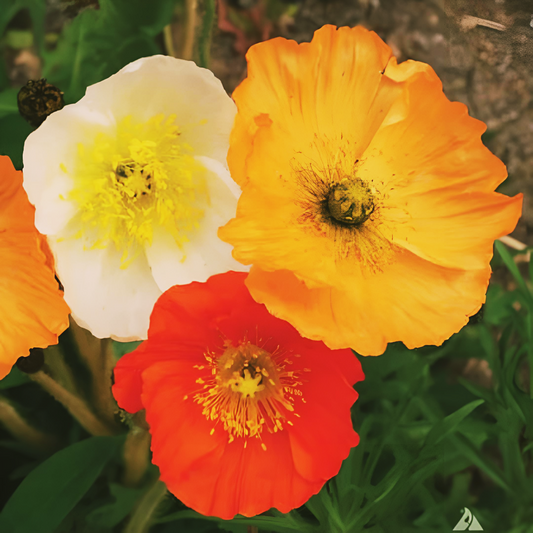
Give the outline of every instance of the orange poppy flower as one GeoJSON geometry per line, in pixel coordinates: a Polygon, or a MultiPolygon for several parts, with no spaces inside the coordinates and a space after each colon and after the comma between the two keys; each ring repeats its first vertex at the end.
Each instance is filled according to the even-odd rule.
{"type": "Polygon", "coordinates": [[[511,198],[493,192],[506,177],[505,165],[485,148],[480,139],[486,125],[468,116],[466,105],[451,102],[443,95],[441,82],[430,66],[410,60],[398,65],[389,48],[376,34],[361,27],[350,29],[325,26],[316,32],[311,43],[300,44],[279,38],[253,46],[247,54],[248,76],[233,93],[238,109],[227,160],[233,177],[243,190],[235,218],[218,231],[221,238],[234,245],[234,258],[245,264],[253,264],[247,284],[255,300],[265,304],[274,315],[289,321],[306,337],[323,340],[330,348],[352,347],[365,356],[382,354],[388,342],[403,341],[409,349],[428,344],[439,344],[461,328],[483,303],[490,274],[493,240],[512,231],[521,213],[522,195],[511,198]]]}
{"type": "Polygon", "coordinates": [[[0,353],[0,380],[7,375],[18,358],[28,355],[30,348],[37,347],[44,348],[58,342],[58,335],[68,327],[68,319],[69,309],[65,302],[54,276],[53,258],[44,238],[34,227],[34,208],[29,202],[22,185],[22,173],[15,170],[8,156],[0,156],[0,353]]]}
{"type": "Polygon", "coordinates": [[[264,306],[254,302],[244,284],[245,273],[229,272],[211,277],[207,282],[173,287],[160,297],[153,310],[147,340],[135,351],[120,359],[115,369],[114,396],[121,407],[132,413],[145,408],[152,438],[153,462],[160,467],[161,478],[173,494],[188,506],[203,514],[229,519],[238,514],[252,516],[274,507],[285,513],[301,505],[339,471],[341,463],[359,439],[352,426],[350,408],[358,396],[351,386],[364,378],[359,362],[349,350],[330,351],[322,343],[303,339],[291,325],[270,315],[264,306]]]}

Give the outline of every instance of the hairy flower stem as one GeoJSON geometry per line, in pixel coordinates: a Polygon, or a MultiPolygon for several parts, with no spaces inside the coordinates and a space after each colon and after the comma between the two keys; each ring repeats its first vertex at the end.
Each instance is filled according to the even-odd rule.
{"type": "Polygon", "coordinates": [[[70,321],[70,329],[78,347],[80,356],[83,360],[91,374],[92,379],[90,395],[90,402],[98,416],[109,426],[115,425],[114,412],[115,414],[115,404],[111,390],[114,361],[112,353],[111,339],[96,339],[90,332],[76,324],[74,320],[70,321]]]}
{"type": "Polygon", "coordinates": [[[38,383],[68,410],[73,417],[91,434],[97,436],[114,435],[118,433],[118,428],[114,428],[100,420],[89,408],[84,401],[66,390],[58,383],[43,371],[40,371],[33,374],[29,375],[30,379],[38,383]]]}
{"type": "Polygon", "coordinates": [[[203,4],[204,10],[202,23],[198,43],[198,62],[201,67],[207,68],[209,67],[212,32],[216,16],[216,4],[215,0],[204,0],[203,4]]]}
{"type": "Polygon", "coordinates": [[[123,533],[148,533],[150,526],[155,518],[155,514],[159,505],[167,495],[167,490],[165,484],[158,479],[140,499],[123,533]]]}
{"type": "Polygon", "coordinates": [[[40,456],[53,454],[61,446],[56,438],[41,431],[33,427],[19,414],[15,408],[7,399],[0,397],[0,423],[14,438],[40,456]]]}
{"type": "Polygon", "coordinates": [[[193,58],[193,54],[195,39],[195,35],[197,20],[198,0],[186,0],[186,22],[184,42],[181,54],[182,59],[190,60],[193,58]]]}
{"type": "Polygon", "coordinates": [[[165,49],[168,55],[172,57],[177,57],[175,48],[172,30],[172,24],[169,24],[164,27],[163,34],[165,46],[165,49]]]}
{"type": "Polygon", "coordinates": [[[150,435],[148,431],[134,426],[129,432],[126,438],[123,451],[124,465],[123,484],[128,487],[136,487],[140,484],[149,464],[149,459],[150,435]]]}

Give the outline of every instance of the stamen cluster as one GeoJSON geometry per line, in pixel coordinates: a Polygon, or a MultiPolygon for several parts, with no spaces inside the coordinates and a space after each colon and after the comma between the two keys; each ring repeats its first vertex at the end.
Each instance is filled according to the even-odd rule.
{"type": "MultiPolygon", "coordinates": [[[[299,417],[294,408],[294,395],[298,396],[303,401],[298,372],[287,370],[287,366],[292,364],[291,360],[282,356],[280,352],[271,354],[265,350],[247,341],[235,346],[229,345],[220,357],[209,352],[204,355],[212,375],[207,378],[198,378],[196,382],[203,385],[203,390],[194,395],[194,401],[203,407],[202,414],[216,423],[220,422],[229,435],[229,443],[237,437],[246,439],[253,437],[261,438],[261,433],[265,429],[271,433],[283,430],[284,424],[293,425],[288,415],[299,417]]],[[[201,371],[205,369],[206,365],[198,365],[194,367],[201,371]]],[[[262,446],[266,451],[266,446],[263,442],[262,446]]],[[[211,434],[216,430],[212,427],[211,434]]]]}
{"type": "MultiPolygon", "coordinates": [[[[175,123],[175,115],[166,117],[161,113],[144,123],[135,123],[130,115],[118,123],[116,133],[112,136],[102,133],[97,136],[92,147],[80,144],[78,148],[78,164],[73,173],[76,185],[68,197],[79,205],[79,215],[83,229],[75,237],[85,234],[93,235],[92,247],[96,248],[104,246],[110,241],[123,253],[123,266],[127,266],[126,260],[135,256],[136,250],[152,241],[154,227],[161,226],[171,233],[178,244],[188,242],[188,234],[197,227],[203,213],[201,207],[205,200],[206,194],[202,167],[193,159],[191,147],[179,141],[180,132],[175,123]]],[[[63,166],[64,173],[70,170],[63,166]]]]}

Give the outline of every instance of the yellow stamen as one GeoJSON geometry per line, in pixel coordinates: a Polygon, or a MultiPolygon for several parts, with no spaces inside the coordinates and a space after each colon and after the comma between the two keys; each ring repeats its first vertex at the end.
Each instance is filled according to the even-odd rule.
{"type": "MultiPolygon", "coordinates": [[[[193,157],[191,147],[180,140],[180,132],[175,123],[176,117],[159,114],[144,123],[135,123],[130,115],[117,124],[115,134],[99,133],[91,146],[79,144],[77,166],[70,172],[75,185],[67,199],[75,202],[79,209],[78,221],[82,228],[75,237],[83,235],[88,238],[92,248],[100,248],[112,243],[122,254],[122,267],[126,267],[128,263],[147,244],[151,244],[155,227],[160,227],[171,234],[179,245],[188,241],[189,234],[196,229],[203,214],[202,206],[206,204],[207,198],[203,168],[193,157]]],[[[68,173],[65,164],[60,164],[61,171],[68,173]]]]}
{"type": "MultiPolygon", "coordinates": [[[[217,358],[210,354],[206,354],[207,368],[202,378],[197,378],[196,383],[206,383],[203,390],[195,394],[194,401],[202,406],[202,413],[208,420],[220,422],[228,433],[230,443],[236,438],[246,439],[253,437],[260,437],[263,430],[273,433],[283,430],[285,422],[292,424],[286,417],[294,413],[294,400],[285,393],[289,389],[302,396],[302,391],[294,388],[302,383],[295,380],[296,372],[285,372],[285,365],[293,363],[286,359],[281,362],[275,360],[279,357],[247,341],[236,347],[228,345],[222,355],[217,358]]],[[[266,450],[266,444],[261,446],[266,450]]],[[[197,364],[195,368],[200,369],[197,364]]]]}

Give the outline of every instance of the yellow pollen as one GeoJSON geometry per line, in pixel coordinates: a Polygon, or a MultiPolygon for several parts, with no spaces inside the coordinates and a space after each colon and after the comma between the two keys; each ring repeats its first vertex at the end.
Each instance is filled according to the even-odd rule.
{"type": "Polygon", "coordinates": [[[268,450],[267,449],[267,446],[263,443],[261,443],[261,446],[264,451],[268,450]]]}
{"type": "Polygon", "coordinates": [[[78,223],[81,230],[72,237],[84,236],[93,248],[102,248],[112,243],[122,254],[122,265],[123,269],[147,245],[152,243],[154,229],[160,228],[173,236],[179,246],[187,242],[191,233],[198,227],[203,214],[202,207],[208,203],[203,167],[193,158],[192,148],[180,140],[181,133],[175,123],[176,117],[159,114],[143,123],[136,123],[130,115],[118,123],[114,133],[99,133],[91,144],[79,144],[77,165],[72,169],[67,169],[62,162],[59,168],[73,178],[74,186],[67,198],[78,205],[78,223]]]}
{"type": "MultiPolygon", "coordinates": [[[[260,438],[263,431],[275,433],[284,429],[285,422],[289,423],[288,417],[294,414],[294,400],[287,395],[285,391],[294,387],[299,383],[295,379],[296,372],[285,372],[284,365],[280,366],[276,355],[246,341],[235,347],[228,344],[220,357],[215,357],[211,354],[206,354],[207,367],[202,373],[202,377],[197,379],[196,383],[206,383],[203,390],[194,394],[194,401],[202,407],[202,413],[208,420],[220,423],[228,434],[229,442],[241,437],[245,442],[252,437],[260,438]]],[[[200,371],[200,365],[194,366],[200,371]]],[[[262,447],[267,449],[263,442],[262,447]]]]}

